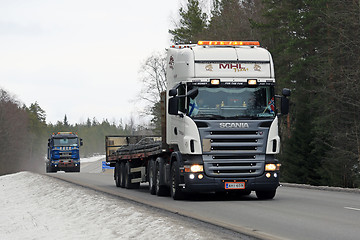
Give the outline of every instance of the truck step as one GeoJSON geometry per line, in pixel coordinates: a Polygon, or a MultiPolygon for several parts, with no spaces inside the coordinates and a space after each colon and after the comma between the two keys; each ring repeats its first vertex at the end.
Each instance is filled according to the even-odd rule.
{"type": "Polygon", "coordinates": [[[131,179],[131,183],[139,183],[140,182],[141,183],[142,182],[142,178],[133,178],[135,179],[131,179]]]}
{"type": "Polygon", "coordinates": [[[139,167],[135,168],[131,168],[130,171],[131,173],[135,173],[140,172],[141,177],[139,178],[135,178],[131,180],[132,183],[143,182],[147,181],[146,180],[146,168],[144,167],[139,167]]]}
{"type": "Polygon", "coordinates": [[[131,168],[130,171],[131,173],[140,172],[145,172],[145,167],[138,167],[136,168],[131,168]]]}

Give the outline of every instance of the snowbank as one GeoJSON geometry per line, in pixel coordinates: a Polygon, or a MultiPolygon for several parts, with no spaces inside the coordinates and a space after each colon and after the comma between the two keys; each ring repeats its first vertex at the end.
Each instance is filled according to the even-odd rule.
{"type": "Polygon", "coordinates": [[[189,223],[181,221],[123,200],[80,187],[48,176],[27,172],[22,172],[0,177],[0,239],[80,239],[207,239],[219,239],[204,229],[198,229],[189,223]]]}
{"type": "Polygon", "coordinates": [[[80,158],[80,161],[81,163],[86,162],[94,162],[104,159],[105,161],[105,155],[97,155],[95,156],[94,156],[86,158],[80,158]]]}

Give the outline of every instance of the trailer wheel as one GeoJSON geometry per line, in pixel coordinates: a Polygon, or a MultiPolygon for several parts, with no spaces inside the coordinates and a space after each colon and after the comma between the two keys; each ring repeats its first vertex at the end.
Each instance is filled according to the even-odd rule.
{"type": "Polygon", "coordinates": [[[182,192],[182,188],[179,186],[180,182],[180,177],[178,164],[177,160],[176,162],[175,160],[171,166],[171,176],[170,174],[171,184],[170,193],[172,198],[175,200],[179,200],[184,199],[184,192],[182,192]]]}
{"type": "Polygon", "coordinates": [[[276,194],[276,190],[272,190],[268,191],[256,191],[257,198],[263,200],[273,199],[274,198],[276,194]]]}
{"type": "Polygon", "coordinates": [[[131,167],[130,166],[130,162],[126,162],[125,167],[125,172],[124,170],[125,174],[124,173],[125,177],[125,188],[130,189],[139,188],[140,184],[141,183],[131,183],[132,175],[133,175],[130,171],[131,167]]]}
{"type": "Polygon", "coordinates": [[[120,181],[121,177],[120,174],[121,170],[120,163],[118,162],[116,162],[115,168],[115,172],[114,176],[116,185],[116,187],[120,187],[121,185],[121,179],[120,181]]]}
{"type": "Polygon", "coordinates": [[[155,195],[156,193],[156,183],[155,166],[155,162],[153,160],[149,160],[148,165],[148,172],[149,190],[152,195],[155,195]]]}
{"type": "Polygon", "coordinates": [[[126,163],[122,162],[121,161],[119,171],[119,175],[120,187],[123,188],[125,187],[125,164],[126,163]]]}
{"type": "Polygon", "coordinates": [[[160,185],[160,170],[158,164],[156,164],[155,171],[155,192],[157,196],[164,196],[168,195],[168,188],[167,190],[166,186],[160,185]]]}

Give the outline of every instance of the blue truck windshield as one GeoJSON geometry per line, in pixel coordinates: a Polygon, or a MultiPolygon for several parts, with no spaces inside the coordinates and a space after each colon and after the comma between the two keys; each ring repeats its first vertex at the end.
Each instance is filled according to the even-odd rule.
{"type": "Polygon", "coordinates": [[[78,138],[55,138],[53,139],[54,145],[55,146],[78,146],[78,138]]]}
{"type": "Polygon", "coordinates": [[[274,86],[243,87],[215,87],[199,86],[198,88],[199,92],[195,99],[189,99],[188,104],[188,115],[193,118],[198,119],[204,118],[219,119],[233,119],[256,118],[264,117],[269,118],[275,117],[274,86]]]}

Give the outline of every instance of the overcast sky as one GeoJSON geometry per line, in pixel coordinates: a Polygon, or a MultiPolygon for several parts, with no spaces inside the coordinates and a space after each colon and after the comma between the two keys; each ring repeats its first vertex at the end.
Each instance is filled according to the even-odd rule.
{"type": "Polygon", "coordinates": [[[73,124],[86,121],[86,119],[95,117],[100,122],[105,118],[111,121],[127,120],[131,115],[139,120],[137,113],[140,107],[136,100],[141,88],[139,71],[143,63],[152,53],[162,51],[171,45],[168,29],[175,27],[173,21],[177,18],[181,0],[133,0],[129,1],[121,0],[0,0],[0,88],[4,89],[28,106],[36,101],[45,110],[47,117],[47,122],[55,123],[63,120],[66,113],[69,122],[73,124]]]}

